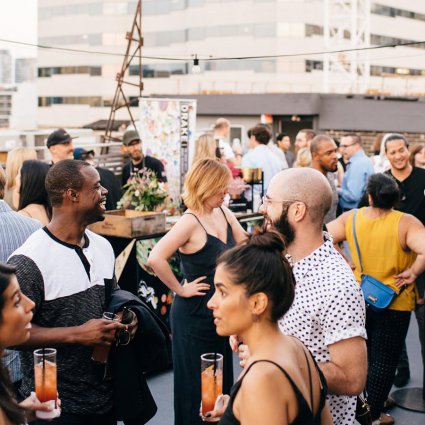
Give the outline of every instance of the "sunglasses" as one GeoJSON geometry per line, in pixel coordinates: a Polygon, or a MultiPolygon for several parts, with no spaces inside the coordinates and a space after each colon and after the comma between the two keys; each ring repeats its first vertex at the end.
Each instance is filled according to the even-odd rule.
{"type": "MultiPolygon", "coordinates": [[[[129,344],[131,340],[131,336],[130,332],[126,329],[122,329],[117,333],[116,340],[116,344],[117,346],[122,345],[120,346],[125,346],[129,344]]],[[[136,321],[137,316],[136,315],[130,308],[126,307],[124,307],[122,314],[121,323],[124,324],[129,325],[136,321]]]]}

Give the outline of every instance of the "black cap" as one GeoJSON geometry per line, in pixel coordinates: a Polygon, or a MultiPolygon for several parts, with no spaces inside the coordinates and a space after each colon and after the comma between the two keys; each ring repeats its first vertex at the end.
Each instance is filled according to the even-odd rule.
{"type": "Polygon", "coordinates": [[[74,149],[73,154],[75,160],[85,160],[87,156],[91,154],[92,155],[94,156],[95,154],[94,150],[90,150],[88,151],[85,149],[81,147],[78,147],[74,149]]]}
{"type": "Polygon", "coordinates": [[[46,144],[47,148],[49,148],[54,145],[67,143],[78,137],[71,137],[67,131],[61,128],[59,129],[58,129],[53,132],[48,136],[46,144]]]}

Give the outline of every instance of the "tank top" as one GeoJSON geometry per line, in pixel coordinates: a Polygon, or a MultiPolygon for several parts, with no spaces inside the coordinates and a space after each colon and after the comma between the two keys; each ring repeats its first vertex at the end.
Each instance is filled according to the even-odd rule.
{"type": "Polygon", "coordinates": [[[224,251],[234,246],[235,242],[231,227],[224,212],[220,207],[227,224],[227,235],[225,243],[214,235],[209,234],[197,216],[192,213],[184,213],[194,216],[206,234],[206,241],[204,246],[199,250],[194,253],[187,254],[179,251],[181,266],[181,270],[185,279],[190,282],[199,277],[206,276],[206,278],[203,282],[210,284],[210,288],[207,294],[201,297],[193,297],[185,299],[186,303],[191,304],[191,313],[204,314],[212,317],[212,311],[206,308],[206,304],[214,293],[214,277],[216,266],[216,261],[219,255],[224,251]]]}
{"type": "MultiPolygon", "coordinates": [[[[316,369],[319,375],[319,378],[322,384],[318,412],[314,415],[309,405],[301,392],[287,372],[278,364],[270,360],[259,360],[255,361],[251,364],[243,375],[234,385],[231,391],[229,403],[218,425],[240,425],[240,423],[233,413],[233,406],[235,398],[241,387],[244,377],[248,374],[250,369],[257,363],[262,362],[270,363],[277,367],[285,376],[289,382],[296,396],[298,408],[298,414],[291,424],[292,425],[321,425],[321,413],[325,405],[327,393],[327,386],[326,381],[314,358],[310,355],[313,360],[316,369]]],[[[310,405],[313,406],[313,389],[311,371],[305,348],[303,349],[308,368],[310,387],[310,405]]]]}
{"type": "MultiPolygon", "coordinates": [[[[416,258],[416,254],[410,251],[404,251],[400,243],[398,230],[400,221],[404,213],[393,210],[384,216],[377,218],[369,218],[364,215],[365,208],[360,208],[356,217],[356,232],[362,260],[363,272],[371,276],[395,290],[398,293],[400,289],[395,286],[395,280],[394,276],[407,269],[412,265],[416,258]]],[[[412,311],[415,307],[415,285],[412,284],[407,286],[403,292],[396,296],[388,308],[393,310],[404,311],[412,311]]],[[[360,265],[356,250],[352,223],[354,211],[349,216],[346,222],[345,229],[346,237],[350,250],[352,260],[356,266],[354,273],[357,281],[361,282],[361,276],[360,265]]]]}

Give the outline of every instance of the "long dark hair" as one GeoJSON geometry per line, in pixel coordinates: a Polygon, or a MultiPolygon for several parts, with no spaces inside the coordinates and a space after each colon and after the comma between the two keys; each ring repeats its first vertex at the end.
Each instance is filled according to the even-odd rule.
{"type": "Polygon", "coordinates": [[[48,195],[45,186],[45,182],[47,174],[50,168],[48,164],[42,162],[37,160],[27,160],[24,161],[20,171],[21,175],[21,180],[19,202],[18,210],[20,210],[31,204],[39,204],[44,206],[49,220],[51,219],[51,207],[48,195]]]}
{"type": "MultiPolygon", "coordinates": [[[[13,396],[13,387],[8,372],[0,360],[0,408],[1,410],[12,424],[19,425],[26,423],[25,412],[16,402],[13,396]]],[[[12,277],[16,270],[13,266],[10,266],[0,262],[0,323],[3,319],[3,310],[5,302],[4,293],[10,283],[12,277]]]]}
{"type": "Polygon", "coordinates": [[[284,241],[278,232],[274,231],[258,231],[250,237],[247,244],[235,247],[222,253],[217,260],[217,265],[222,265],[230,275],[233,284],[245,286],[247,295],[252,295],[256,293],[263,292],[268,296],[270,305],[270,317],[272,322],[276,322],[288,311],[292,304],[295,294],[295,279],[293,275],[291,267],[283,254],[285,247],[284,241]]]}

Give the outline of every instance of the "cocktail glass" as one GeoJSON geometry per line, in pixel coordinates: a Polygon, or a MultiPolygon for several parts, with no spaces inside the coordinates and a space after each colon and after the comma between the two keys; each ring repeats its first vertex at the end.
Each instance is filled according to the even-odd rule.
{"type": "Polygon", "coordinates": [[[223,382],[223,356],[218,353],[208,353],[201,355],[201,381],[202,401],[201,406],[202,416],[213,410],[217,399],[222,394],[223,382]]]}
{"type": "MultiPolygon", "coordinates": [[[[57,398],[57,373],[56,356],[57,352],[56,349],[50,348],[44,348],[42,349],[38,349],[34,351],[34,366],[35,388],[36,396],[40,402],[47,402],[51,404],[52,408],[55,407],[57,398]]],[[[36,416],[42,419],[50,419],[52,417],[52,412],[48,412],[36,411],[36,416]]]]}
{"type": "MultiPolygon", "coordinates": [[[[92,356],[92,360],[98,363],[106,364],[107,362],[108,357],[110,349],[110,346],[109,346],[103,345],[105,346],[97,346],[93,349],[92,356]]],[[[104,312],[102,316],[103,319],[119,322],[121,321],[120,317],[117,315],[113,313],[109,312],[104,312]]]]}

